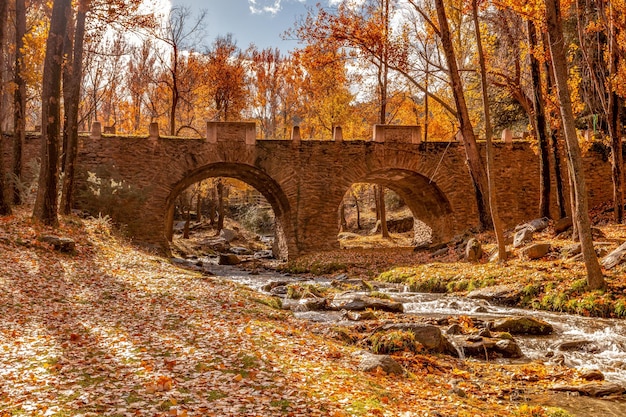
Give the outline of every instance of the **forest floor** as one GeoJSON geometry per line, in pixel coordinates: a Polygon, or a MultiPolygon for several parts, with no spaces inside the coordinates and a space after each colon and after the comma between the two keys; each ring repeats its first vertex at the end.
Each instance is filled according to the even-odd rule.
{"type": "MultiPolygon", "coordinates": [[[[0,219],[0,416],[440,416],[568,416],[564,411],[530,404],[530,398],[557,383],[582,384],[577,371],[562,366],[537,363],[510,365],[456,359],[445,355],[399,354],[394,356],[408,372],[402,376],[356,370],[359,362],[358,348],[314,332],[305,321],[295,319],[291,313],[273,308],[273,299],[221,279],[178,268],[167,259],[139,250],[117,234],[106,219],[83,220],[73,217],[64,218],[58,230],[33,223],[25,210],[0,219]],[[61,253],[40,239],[48,234],[72,238],[77,244],[73,253],[61,253]]],[[[336,256],[352,256],[350,273],[375,274],[402,262],[387,254],[366,264],[374,273],[355,267],[366,260],[344,252],[336,256]]],[[[538,271],[534,263],[525,268],[530,276],[538,271]]],[[[406,254],[409,265],[415,253],[406,254]]]]}

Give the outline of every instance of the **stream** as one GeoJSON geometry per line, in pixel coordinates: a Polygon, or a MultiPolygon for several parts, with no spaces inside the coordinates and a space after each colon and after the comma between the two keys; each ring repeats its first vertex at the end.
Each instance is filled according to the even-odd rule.
{"type": "MultiPolygon", "coordinates": [[[[566,366],[578,369],[599,370],[604,374],[606,381],[626,386],[626,321],[619,319],[607,319],[583,317],[574,315],[499,306],[483,300],[443,294],[417,293],[398,291],[398,287],[378,290],[389,294],[392,300],[403,303],[404,314],[414,314],[422,317],[441,318],[464,316],[486,321],[515,316],[530,316],[546,321],[553,326],[554,332],[547,336],[514,336],[524,355],[523,359],[498,359],[512,363],[517,363],[535,360],[547,362],[556,359],[566,366]],[[573,342],[578,347],[568,346],[569,342],[573,342]]],[[[279,283],[285,285],[289,283],[330,285],[333,279],[327,278],[310,279],[296,276],[285,275],[275,272],[263,272],[255,275],[236,267],[216,265],[214,259],[206,259],[203,263],[203,269],[220,278],[242,284],[260,292],[267,293],[261,289],[269,283],[279,283]]],[[[561,407],[567,410],[574,416],[626,416],[626,401],[608,401],[596,398],[573,396],[562,393],[547,393],[529,400],[541,404],[561,407]]],[[[338,323],[350,325],[356,323],[342,319],[342,313],[337,311],[309,311],[293,313],[297,317],[318,322],[338,323]]]]}

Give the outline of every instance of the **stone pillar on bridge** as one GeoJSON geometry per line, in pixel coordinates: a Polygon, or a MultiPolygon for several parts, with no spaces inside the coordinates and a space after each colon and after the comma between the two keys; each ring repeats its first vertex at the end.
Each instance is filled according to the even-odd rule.
{"type": "Polygon", "coordinates": [[[513,132],[509,129],[504,129],[502,132],[502,140],[504,143],[511,144],[513,141],[513,132]]]}
{"type": "Polygon", "coordinates": [[[159,137],[159,127],[157,122],[151,122],[149,126],[149,139],[158,139],[159,137]]]}
{"type": "Polygon", "coordinates": [[[294,144],[300,144],[301,141],[300,128],[299,126],[295,126],[292,128],[291,139],[294,144]]]}
{"type": "Polygon", "coordinates": [[[95,121],[93,122],[92,123],[90,137],[94,139],[101,139],[102,131],[102,127],[100,122],[96,121],[95,121]]]}
{"type": "Polygon", "coordinates": [[[256,145],[256,124],[253,122],[207,122],[206,135],[207,142],[212,144],[231,142],[243,142],[247,145],[256,145]]]}
{"type": "Polygon", "coordinates": [[[413,125],[414,126],[402,125],[382,125],[378,124],[374,125],[373,134],[373,141],[382,143],[386,142],[401,143],[410,143],[417,144],[421,143],[422,138],[421,131],[421,126],[413,125]]]}
{"type": "Polygon", "coordinates": [[[340,126],[336,126],[333,130],[333,140],[337,142],[342,142],[343,140],[343,136],[342,129],[340,126]]]}

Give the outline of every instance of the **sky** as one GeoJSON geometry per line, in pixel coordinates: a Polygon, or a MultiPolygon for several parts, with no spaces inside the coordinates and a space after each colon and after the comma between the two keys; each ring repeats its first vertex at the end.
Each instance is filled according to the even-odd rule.
{"type": "Polygon", "coordinates": [[[281,35],[288,29],[292,27],[297,19],[306,15],[308,7],[314,7],[317,2],[328,4],[338,3],[337,0],[184,0],[172,0],[172,4],[185,6],[195,13],[206,9],[206,45],[210,44],[219,35],[225,35],[230,32],[240,48],[245,49],[253,42],[259,49],[275,47],[284,52],[291,50],[298,46],[297,41],[281,39],[281,35]]]}

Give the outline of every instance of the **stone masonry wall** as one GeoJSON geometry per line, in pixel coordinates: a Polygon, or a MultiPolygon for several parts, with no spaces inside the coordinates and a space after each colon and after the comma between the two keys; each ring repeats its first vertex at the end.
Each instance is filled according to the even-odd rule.
{"type": "MultiPolygon", "coordinates": [[[[81,137],[77,170],[79,174],[78,206],[110,211],[116,220],[127,225],[129,234],[139,242],[167,250],[175,199],[186,187],[205,178],[221,176],[242,180],[262,192],[276,213],[279,254],[284,257],[337,248],[338,207],[349,187],[356,182],[379,183],[397,192],[410,207],[414,215],[432,228],[435,240],[443,240],[478,224],[475,200],[461,143],[418,143],[414,140],[393,140],[399,129],[386,133],[387,139],[366,141],[255,140],[251,123],[210,123],[206,139],[159,138],[155,135],[147,138],[93,134],[81,137]],[[100,189],[101,196],[93,196],[89,189],[100,189]],[[91,172],[91,182],[86,179],[91,172]]],[[[501,216],[507,227],[537,217],[539,195],[538,186],[539,158],[528,142],[495,143],[496,159],[495,172],[501,216]]],[[[602,147],[595,146],[584,155],[590,207],[612,199],[610,164],[602,147]]],[[[26,160],[35,156],[39,150],[38,141],[31,138],[26,143],[26,160]]],[[[5,145],[5,163],[11,162],[5,145]]],[[[409,132],[413,138],[420,136],[409,132]]]]}

